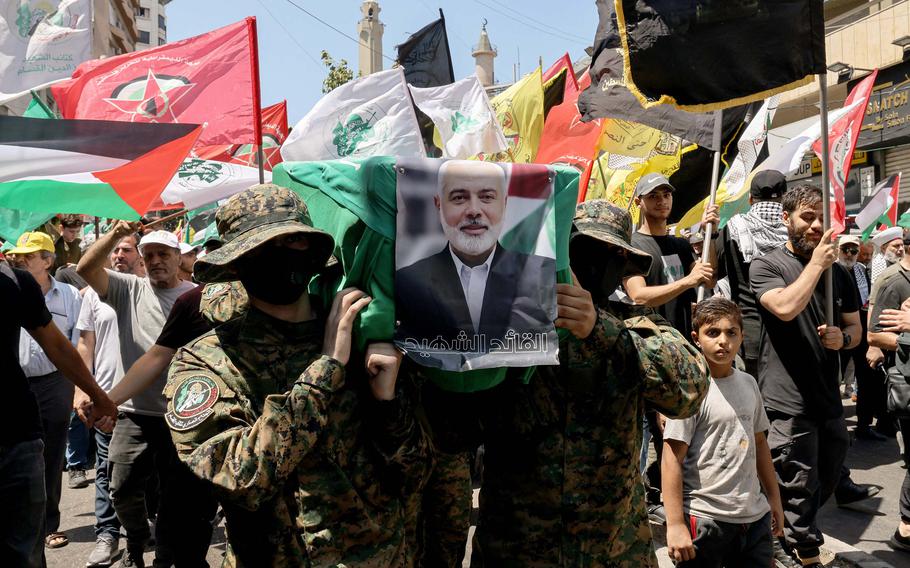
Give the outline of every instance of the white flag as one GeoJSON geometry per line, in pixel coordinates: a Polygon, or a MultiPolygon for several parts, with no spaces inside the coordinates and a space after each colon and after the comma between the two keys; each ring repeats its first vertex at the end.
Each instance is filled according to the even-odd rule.
{"type": "MultiPolygon", "coordinates": [[[[259,173],[257,168],[231,163],[193,158],[186,158],[161,195],[161,200],[167,205],[183,203],[187,209],[194,209],[224,199],[242,191],[259,182],[259,173]]],[[[268,184],[271,180],[271,172],[265,171],[265,180],[268,184]]]]}
{"type": "Polygon", "coordinates": [[[430,117],[437,129],[442,140],[443,158],[470,158],[481,152],[491,154],[505,151],[508,147],[506,140],[495,114],[491,108],[489,100],[477,77],[474,75],[450,84],[438,87],[420,88],[409,86],[414,102],[420,110],[430,117]]]}
{"type": "Polygon", "coordinates": [[[44,88],[53,83],[70,77],[78,65],[91,57],[92,34],[91,29],[91,0],[10,0],[0,2],[0,104],[25,94],[30,90],[44,88]]]}
{"type": "Polygon", "coordinates": [[[281,148],[283,161],[306,161],[366,157],[378,155],[405,157],[425,157],[426,155],[417,120],[407,89],[403,69],[396,68],[361,77],[334,89],[320,100],[307,115],[296,124],[281,148]]]}
{"type": "MultiPolygon", "coordinates": [[[[754,169],[753,173],[771,169],[779,171],[786,176],[796,171],[806,153],[815,141],[819,139],[822,133],[820,121],[817,117],[807,128],[792,138],[783,146],[773,153],[754,169]]],[[[828,121],[829,127],[857,106],[860,102],[855,102],[849,106],[828,112],[828,121]]]]}

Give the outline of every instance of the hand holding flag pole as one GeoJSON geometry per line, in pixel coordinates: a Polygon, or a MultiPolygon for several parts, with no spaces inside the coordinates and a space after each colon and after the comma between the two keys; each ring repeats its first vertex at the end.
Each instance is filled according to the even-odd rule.
{"type": "MultiPolygon", "coordinates": [[[[719,173],[721,153],[721,141],[722,135],[723,113],[722,108],[714,111],[713,145],[716,149],[714,155],[709,199],[706,210],[712,207],[715,203],[719,180],[719,173]]],[[[712,223],[708,222],[703,227],[705,236],[701,260],[702,264],[709,264],[711,256],[711,237],[715,228],[712,223]]],[[[698,302],[702,301],[705,296],[706,288],[704,284],[698,287],[697,298],[698,302]]]]}

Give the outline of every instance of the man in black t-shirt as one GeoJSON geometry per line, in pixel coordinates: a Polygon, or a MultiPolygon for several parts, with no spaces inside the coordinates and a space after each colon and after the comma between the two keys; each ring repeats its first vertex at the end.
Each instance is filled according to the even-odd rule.
{"type": "MultiPolygon", "coordinates": [[[[850,276],[842,266],[836,265],[837,251],[832,241],[833,229],[823,233],[822,191],[815,186],[803,185],[791,189],[783,198],[783,218],[789,235],[786,245],[752,261],[749,274],[752,288],[758,301],[763,328],[758,380],[771,426],[768,440],[780,485],[786,520],[786,543],[805,565],[816,565],[823,536],[816,524],[817,511],[832,494],[839,480],[848,442],[839,388],[840,370],[839,351],[852,348],[859,344],[861,329],[858,300],[850,276]],[[825,318],[824,272],[829,269],[833,271],[834,291],[834,320],[828,323],[825,318]]],[[[776,541],[775,556],[784,562],[785,551],[776,541]]]]}
{"type": "MultiPolygon", "coordinates": [[[[653,307],[687,338],[691,332],[691,306],[696,300],[696,288],[703,284],[710,288],[714,286],[712,265],[701,264],[700,259],[696,259],[688,239],[667,235],[667,223],[673,204],[673,187],[665,176],[657,173],[651,173],[641,177],[635,189],[635,203],[639,206],[642,224],[632,236],[632,246],[651,255],[654,260],[647,275],[627,278],[623,282],[626,293],[635,304],[653,307]]],[[[716,205],[707,210],[702,223],[708,222],[717,227],[719,220],[716,205]]]]}
{"type": "Polygon", "coordinates": [[[53,323],[40,287],[28,272],[12,268],[4,261],[0,261],[0,301],[4,306],[3,316],[0,320],[0,376],[2,380],[6,414],[3,427],[0,431],[0,500],[4,507],[4,514],[0,516],[0,566],[40,567],[43,563],[45,506],[44,467],[42,430],[37,401],[19,364],[19,349],[20,329],[24,328],[36,341],[57,369],[93,399],[92,415],[116,417],[117,409],[96,383],[74,347],[53,323]]]}

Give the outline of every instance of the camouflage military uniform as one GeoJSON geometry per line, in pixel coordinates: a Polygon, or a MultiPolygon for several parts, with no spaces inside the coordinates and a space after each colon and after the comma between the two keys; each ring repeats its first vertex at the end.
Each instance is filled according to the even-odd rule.
{"type": "MultiPolygon", "coordinates": [[[[294,323],[278,320],[238,300],[237,290],[216,287],[204,293],[202,309],[220,308],[206,317],[228,321],[176,352],[165,391],[169,406],[166,416],[179,456],[197,476],[212,483],[225,512],[228,539],[225,566],[410,566],[414,552],[405,537],[404,495],[417,490],[429,467],[427,441],[413,416],[408,378],[399,377],[398,397],[383,403],[372,398],[366,377],[343,367],[333,359],[321,355],[325,322],[313,321],[294,323]],[[245,315],[231,319],[230,307],[247,310],[245,315]]],[[[203,265],[202,276],[230,277],[230,264],[224,263],[213,268],[203,265]]],[[[279,215],[270,203],[268,215],[279,215]]]]}
{"type": "MultiPolygon", "coordinates": [[[[707,391],[708,371],[702,355],[665,321],[657,317],[632,317],[612,303],[608,309],[598,308],[594,331],[583,341],[572,336],[560,343],[560,366],[540,367],[528,385],[510,380],[495,392],[501,401],[485,436],[484,479],[472,566],[519,567],[586,567],[601,566],[637,568],[655,566],[645,504],[645,494],[638,468],[642,418],[646,403],[671,417],[693,415],[707,391]]],[[[623,222],[616,226],[616,211],[594,210],[608,230],[622,235],[623,222]]],[[[582,205],[581,214],[592,215],[582,205]]]]}

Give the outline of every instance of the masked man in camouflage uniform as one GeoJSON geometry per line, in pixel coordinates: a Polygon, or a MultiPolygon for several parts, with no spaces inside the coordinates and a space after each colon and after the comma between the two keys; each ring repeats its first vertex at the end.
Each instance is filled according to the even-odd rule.
{"type": "Polygon", "coordinates": [[[656,567],[645,505],[645,494],[638,468],[642,418],[646,403],[667,416],[686,417],[697,411],[708,387],[708,370],[702,355],[660,316],[633,316],[636,308],[607,300],[624,277],[647,273],[652,258],[630,245],[632,226],[628,213],[600,199],[578,205],[570,245],[570,261],[577,285],[557,285],[558,325],[573,334],[559,343],[560,366],[539,367],[528,385],[512,380],[496,393],[502,399],[485,438],[484,479],[472,566],[507,567],[656,567]]]}
{"type": "Polygon", "coordinates": [[[168,411],[166,416],[180,458],[201,478],[212,483],[226,515],[228,542],[225,566],[408,566],[412,552],[405,541],[405,522],[402,499],[408,480],[425,475],[429,465],[426,439],[413,417],[407,380],[396,380],[401,356],[390,344],[373,344],[367,349],[365,369],[349,363],[353,320],[370,299],[353,287],[340,292],[329,312],[312,305],[306,288],[311,276],[324,266],[334,246],[331,236],[313,228],[304,204],[288,189],[262,184],[232,197],[216,215],[217,226],[228,243],[196,264],[196,277],[205,282],[241,281],[250,299],[247,313],[221,325],[179,350],[170,368],[167,387],[168,411]]]}

